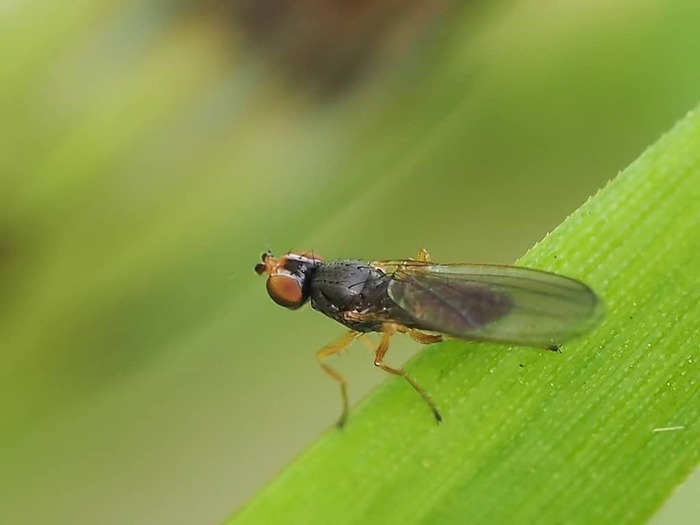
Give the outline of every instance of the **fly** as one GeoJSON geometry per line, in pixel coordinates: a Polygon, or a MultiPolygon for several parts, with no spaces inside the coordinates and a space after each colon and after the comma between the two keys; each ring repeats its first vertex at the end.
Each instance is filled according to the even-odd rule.
{"type": "Polygon", "coordinates": [[[276,259],[270,252],[262,253],[262,261],[255,266],[256,274],[268,276],[266,288],[273,302],[289,309],[298,309],[309,301],[313,308],[350,329],[343,337],[318,351],[317,360],[324,371],[340,384],[343,407],[338,427],[345,424],[350,409],[345,378],[325,362],[327,358],[341,352],[361,337],[374,351],[374,365],[391,374],[403,377],[428,404],[437,422],[443,419],[432,397],[402,369],[391,367],[384,362],[391,338],[395,333],[405,333],[421,344],[435,343],[447,338],[517,344],[558,351],[561,343],[590,329],[603,317],[603,303],[588,286],[576,280],[556,274],[522,267],[469,264],[433,264],[427,251],[421,250],[416,260],[367,261],[348,259],[325,261],[313,252],[291,253],[276,259]],[[370,331],[380,333],[380,342],[376,346],[367,335],[370,331]]]}

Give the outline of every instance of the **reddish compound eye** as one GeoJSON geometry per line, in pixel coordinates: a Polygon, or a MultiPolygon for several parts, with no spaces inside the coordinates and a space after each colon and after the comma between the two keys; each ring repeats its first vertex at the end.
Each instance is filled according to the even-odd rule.
{"type": "Polygon", "coordinates": [[[305,300],[302,287],[299,281],[290,275],[280,274],[273,274],[268,279],[266,285],[268,293],[274,302],[281,306],[292,309],[296,309],[303,305],[305,300]]]}

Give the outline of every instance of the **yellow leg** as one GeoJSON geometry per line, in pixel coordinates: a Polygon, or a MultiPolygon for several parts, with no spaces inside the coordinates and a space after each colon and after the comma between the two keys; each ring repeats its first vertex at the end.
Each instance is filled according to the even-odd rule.
{"type": "Polygon", "coordinates": [[[415,329],[409,329],[408,332],[409,336],[415,341],[422,344],[430,344],[439,342],[443,341],[443,336],[438,334],[432,334],[428,333],[415,329]]]}
{"type": "Polygon", "coordinates": [[[417,259],[420,262],[433,262],[429,253],[425,248],[421,248],[419,251],[417,259]]]}
{"type": "Polygon", "coordinates": [[[388,373],[402,377],[410,384],[429,406],[438,424],[442,421],[442,417],[436,405],[424,389],[417,384],[403,369],[397,369],[389,366],[384,363],[384,358],[389,348],[390,339],[396,330],[396,327],[389,325],[382,334],[381,340],[377,349],[375,356],[374,365],[388,373]]]}
{"type": "Polygon", "coordinates": [[[366,333],[362,333],[360,336],[361,341],[374,353],[376,352],[376,346],[369,335],[366,333]]]}
{"type": "Polygon", "coordinates": [[[324,360],[329,357],[340,353],[350,346],[361,333],[356,331],[349,331],[340,339],[335,342],[328,345],[318,351],[317,356],[318,363],[327,374],[339,383],[341,392],[342,404],[342,412],[340,418],[336,425],[341,428],[345,425],[349,411],[349,401],[345,377],[325,363],[324,360]]]}

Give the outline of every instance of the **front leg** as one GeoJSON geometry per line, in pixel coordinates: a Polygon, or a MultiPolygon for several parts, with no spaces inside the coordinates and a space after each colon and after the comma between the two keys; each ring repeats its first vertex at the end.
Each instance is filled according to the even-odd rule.
{"type": "Polygon", "coordinates": [[[341,392],[342,406],[342,410],[340,418],[337,423],[338,428],[342,428],[346,423],[349,411],[349,400],[347,390],[347,381],[345,377],[336,370],[332,368],[324,362],[328,357],[341,353],[353,343],[362,333],[352,330],[338,340],[326,346],[317,352],[317,361],[324,371],[331,377],[339,383],[341,392]]]}

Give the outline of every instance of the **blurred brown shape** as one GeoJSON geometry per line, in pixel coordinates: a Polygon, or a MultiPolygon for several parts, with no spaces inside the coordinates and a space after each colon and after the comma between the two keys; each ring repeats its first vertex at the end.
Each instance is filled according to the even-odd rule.
{"type": "Polygon", "coordinates": [[[217,14],[230,16],[253,51],[262,51],[266,58],[293,80],[322,94],[330,95],[337,94],[355,86],[374,68],[382,63],[394,64],[397,59],[404,57],[417,46],[455,2],[451,0],[211,0],[210,4],[217,14]]]}

